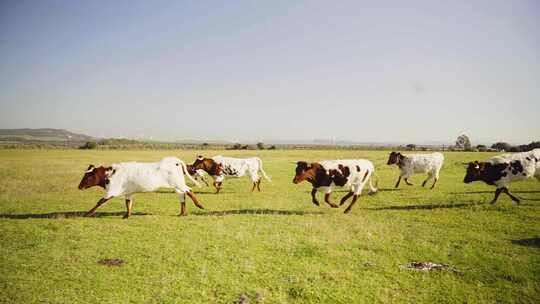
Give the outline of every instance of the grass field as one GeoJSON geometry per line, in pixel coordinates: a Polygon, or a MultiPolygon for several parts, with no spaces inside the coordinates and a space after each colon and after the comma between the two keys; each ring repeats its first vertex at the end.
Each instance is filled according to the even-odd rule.
{"type": "MultiPolygon", "coordinates": [[[[137,194],[134,198],[134,215],[127,220],[121,219],[125,209],[123,199],[113,199],[100,209],[96,218],[86,218],[81,215],[95,205],[103,190],[97,188],[81,191],[76,189],[83,172],[90,163],[97,165],[123,161],[158,161],[162,156],[174,155],[191,164],[197,151],[0,151],[0,303],[234,303],[447,303],[540,303],[540,183],[535,180],[512,184],[510,190],[523,199],[520,206],[515,205],[503,194],[496,205],[490,205],[494,188],[481,183],[463,184],[464,161],[489,158],[489,153],[445,153],[446,160],[437,187],[433,190],[420,187],[423,176],[412,177],[413,186],[401,185],[399,190],[393,190],[398,168],[386,166],[387,152],[278,150],[274,151],[205,151],[207,155],[223,154],[233,156],[259,155],[263,160],[265,171],[274,178],[272,183],[262,181],[262,193],[250,193],[251,184],[247,178],[225,180],[223,191],[217,196],[209,187],[194,189],[206,210],[199,210],[188,200],[188,217],[179,217],[178,196],[165,188],[157,193],[137,194]],[[349,215],[342,214],[345,206],[334,210],[323,203],[318,207],[310,203],[310,184],[292,185],[295,165],[290,162],[300,160],[312,161],[337,158],[368,158],[374,162],[378,173],[380,193],[361,197],[349,215]],[[414,261],[428,261],[453,265],[459,272],[445,271],[428,272],[406,269],[401,266],[414,261]],[[123,259],[121,267],[98,264],[99,259],[123,259]]],[[[346,192],[336,191],[332,198],[337,202],[346,192]]]]}

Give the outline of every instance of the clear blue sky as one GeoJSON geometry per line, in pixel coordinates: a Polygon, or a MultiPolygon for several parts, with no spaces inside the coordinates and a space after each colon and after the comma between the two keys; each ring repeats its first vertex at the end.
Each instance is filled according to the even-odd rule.
{"type": "Polygon", "coordinates": [[[0,1],[0,128],[45,127],[63,128],[96,136],[152,137],[158,139],[223,139],[227,140],[326,139],[405,142],[452,141],[461,133],[466,133],[476,142],[488,143],[499,140],[522,143],[540,139],[540,2],[536,1],[489,1],[76,1],[0,1]]]}

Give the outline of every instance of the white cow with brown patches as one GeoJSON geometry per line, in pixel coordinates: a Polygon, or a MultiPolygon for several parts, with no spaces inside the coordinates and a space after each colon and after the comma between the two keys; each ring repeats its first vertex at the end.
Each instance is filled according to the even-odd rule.
{"type": "Polygon", "coordinates": [[[296,174],[293,179],[293,183],[298,184],[305,180],[311,183],[313,187],[311,194],[313,203],[318,206],[319,204],[315,196],[318,191],[325,193],[325,202],[334,208],[339,207],[330,201],[330,195],[335,187],[342,187],[350,191],[339,201],[341,206],[352,196],[353,198],[351,203],[343,213],[348,213],[357,200],[367,182],[369,181],[370,192],[374,193],[378,190],[373,186],[371,177],[375,170],[372,162],[365,159],[358,159],[356,160],[326,160],[309,164],[304,161],[297,161],[296,174]]]}
{"type": "Polygon", "coordinates": [[[87,213],[87,216],[93,216],[98,208],[109,200],[114,197],[124,196],[126,200],[126,205],[127,211],[124,218],[130,217],[132,206],[132,196],[134,193],[147,192],[153,192],[160,188],[172,188],[180,195],[181,211],[180,215],[186,215],[185,197],[186,193],[198,208],[204,209],[197,199],[195,195],[185,183],[185,175],[196,185],[200,185],[189,174],[185,163],[181,160],[175,157],[165,157],[160,162],[150,163],[131,162],[119,163],[104,167],[102,166],[98,167],[90,166],[85,173],[79,185],[79,189],[83,190],[95,186],[99,186],[105,189],[105,192],[94,208],[87,213]]]}

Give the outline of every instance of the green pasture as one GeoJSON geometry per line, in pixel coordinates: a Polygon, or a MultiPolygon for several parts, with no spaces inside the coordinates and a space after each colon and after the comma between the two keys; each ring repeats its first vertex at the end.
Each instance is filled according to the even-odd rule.
{"type": "MultiPolygon", "coordinates": [[[[189,216],[178,217],[180,206],[177,195],[169,189],[134,195],[133,217],[122,219],[125,208],[123,199],[115,198],[98,210],[97,217],[87,218],[81,216],[100,199],[101,188],[78,191],[77,186],[88,164],[100,165],[124,161],[158,161],[161,157],[174,155],[191,164],[197,155],[197,151],[150,151],[0,150],[0,302],[9,303],[540,303],[540,182],[533,180],[511,184],[510,191],[523,199],[521,205],[516,205],[503,193],[496,205],[489,205],[495,188],[481,183],[463,184],[464,162],[491,157],[490,153],[444,153],[446,160],[435,190],[420,187],[425,176],[415,176],[410,179],[414,186],[401,185],[399,189],[393,189],[399,169],[386,165],[387,151],[298,150],[252,151],[203,151],[208,156],[220,154],[239,157],[258,156],[263,160],[265,170],[273,179],[271,183],[263,180],[260,193],[252,193],[249,178],[225,179],[223,191],[217,196],[210,187],[194,188],[206,210],[199,210],[187,199],[189,216]],[[380,191],[374,195],[362,195],[350,214],[343,214],[346,205],[334,210],[324,203],[319,193],[320,207],[311,204],[309,183],[294,185],[292,181],[296,160],[314,161],[339,158],[366,158],[374,161],[380,191]],[[415,260],[451,265],[457,271],[421,271],[402,267],[415,260]],[[102,259],[120,259],[124,262],[118,267],[100,264],[102,259]]],[[[339,190],[332,195],[336,203],[346,192],[339,190]]]]}

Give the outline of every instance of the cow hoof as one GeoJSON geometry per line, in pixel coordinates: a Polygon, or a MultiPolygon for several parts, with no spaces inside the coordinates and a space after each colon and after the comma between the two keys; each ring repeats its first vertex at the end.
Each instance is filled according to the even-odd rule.
{"type": "Polygon", "coordinates": [[[123,218],[123,219],[127,219],[130,217],[128,215],[124,215],[123,218]]]}
{"type": "Polygon", "coordinates": [[[345,214],[349,213],[351,209],[349,208],[348,208],[344,211],[344,215],[345,214]]]}
{"type": "Polygon", "coordinates": [[[329,205],[333,208],[338,208],[338,205],[334,204],[329,205]]]}
{"type": "Polygon", "coordinates": [[[181,216],[187,216],[187,213],[180,213],[178,216],[180,217],[181,216]]]}
{"type": "Polygon", "coordinates": [[[95,213],[87,213],[83,216],[88,217],[94,217],[95,215],[95,213]]]}

